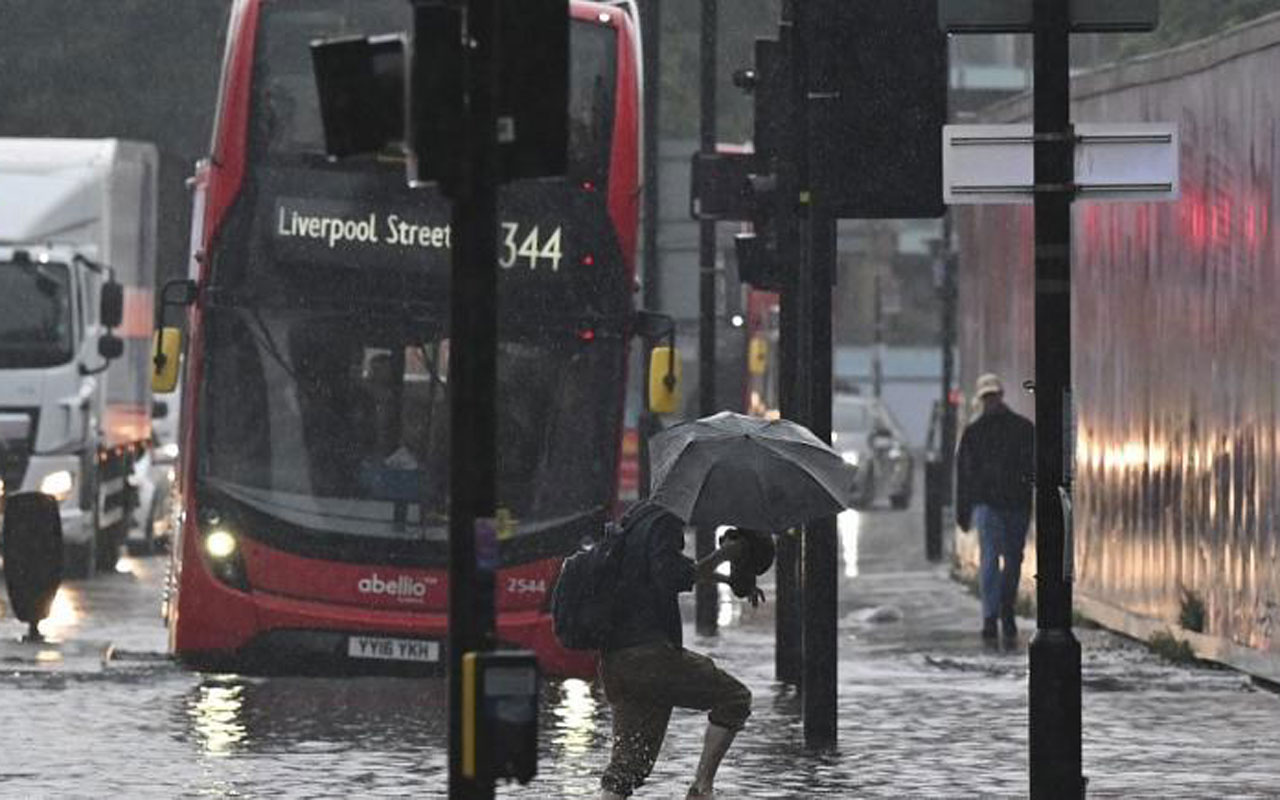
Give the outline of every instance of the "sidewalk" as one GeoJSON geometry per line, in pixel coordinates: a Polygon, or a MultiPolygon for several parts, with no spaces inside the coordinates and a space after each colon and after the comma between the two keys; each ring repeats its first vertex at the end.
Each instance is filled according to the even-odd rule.
{"type": "MultiPolygon", "coordinates": [[[[725,761],[716,785],[724,798],[1019,797],[1027,796],[1027,649],[1035,621],[1021,618],[1017,644],[992,646],[981,641],[979,601],[949,576],[949,566],[925,561],[919,505],[904,513],[874,511],[842,517],[839,628],[838,744],[834,753],[815,754],[804,747],[800,700],[794,689],[774,682],[774,589],[764,584],[770,602],[757,610],[726,598],[721,605],[721,636],[703,639],[686,626],[686,646],[707,653],[754,691],[753,715],[725,761]]],[[[1270,754],[1280,738],[1280,697],[1258,690],[1240,673],[1166,662],[1138,644],[1098,629],[1076,630],[1084,652],[1084,768],[1091,797],[1267,797],[1280,791],[1280,766],[1270,754]]],[[[591,736],[557,752],[557,764],[529,790],[512,791],[514,797],[591,797],[608,752],[608,712],[596,704],[597,725],[591,736]]],[[[654,773],[636,798],[683,798],[701,748],[702,715],[677,710],[654,773]]],[[[692,604],[687,604],[684,619],[693,620],[692,604]]]]}

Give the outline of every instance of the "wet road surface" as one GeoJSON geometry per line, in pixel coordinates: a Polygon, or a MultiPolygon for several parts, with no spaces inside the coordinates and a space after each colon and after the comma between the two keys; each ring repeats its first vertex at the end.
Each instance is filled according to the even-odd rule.
{"type": "MultiPolygon", "coordinates": [[[[380,678],[257,678],[187,672],[163,657],[166,637],[158,616],[163,557],[122,560],[120,573],[66,586],[44,631],[55,641],[43,647],[15,642],[24,626],[7,616],[0,626],[0,796],[127,797],[443,797],[445,782],[445,693],[443,680],[380,678]]],[[[976,635],[978,601],[923,558],[919,504],[905,512],[873,511],[842,517],[839,745],[834,753],[812,754],[805,751],[797,695],[773,681],[773,603],[752,610],[726,597],[721,609],[723,636],[705,640],[686,630],[687,645],[710,654],[753,689],[754,715],[726,760],[717,786],[727,798],[1025,796],[1028,619],[1016,648],[987,649],[976,635]]],[[[1134,643],[1097,630],[1081,630],[1085,664],[1084,755],[1091,797],[1280,797],[1280,699],[1235,672],[1170,664],[1134,643]]],[[[609,749],[609,714],[600,692],[587,682],[548,683],[542,706],[540,778],[528,786],[500,788],[501,798],[593,797],[609,749]]],[[[693,712],[677,712],[657,767],[638,797],[682,797],[699,752],[703,720],[693,712]]]]}

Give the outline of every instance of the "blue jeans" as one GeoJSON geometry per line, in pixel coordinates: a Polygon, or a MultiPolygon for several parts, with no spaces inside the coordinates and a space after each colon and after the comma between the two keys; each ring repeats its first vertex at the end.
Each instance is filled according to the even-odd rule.
{"type": "Polygon", "coordinates": [[[1029,520],[1028,512],[1004,510],[981,504],[973,508],[973,520],[978,532],[981,552],[979,574],[983,620],[998,618],[1002,609],[1011,614],[1017,593],[1029,520]]]}

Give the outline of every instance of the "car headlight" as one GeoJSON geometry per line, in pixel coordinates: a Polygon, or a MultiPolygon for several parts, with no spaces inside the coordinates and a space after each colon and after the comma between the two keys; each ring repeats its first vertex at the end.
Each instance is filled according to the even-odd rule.
{"type": "Polygon", "coordinates": [[[171,461],[176,459],[179,454],[179,444],[171,442],[160,446],[156,451],[159,458],[171,461]]]}
{"type": "Polygon", "coordinates": [[[75,485],[74,475],[68,470],[58,470],[47,475],[40,481],[39,492],[51,496],[60,503],[70,495],[75,485]]]}
{"type": "Polygon", "coordinates": [[[902,459],[904,455],[904,451],[899,447],[894,446],[888,453],[888,457],[893,460],[898,460],[902,459]]]}
{"type": "Polygon", "coordinates": [[[841,457],[844,462],[852,466],[858,466],[860,459],[858,452],[854,450],[847,450],[842,452],[841,457]]]}

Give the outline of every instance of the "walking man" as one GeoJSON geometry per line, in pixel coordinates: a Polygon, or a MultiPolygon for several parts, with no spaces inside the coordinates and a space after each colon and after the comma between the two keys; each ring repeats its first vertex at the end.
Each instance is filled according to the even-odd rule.
{"type": "Polygon", "coordinates": [[[629,797],[650,774],[663,741],[673,706],[708,711],[702,754],[687,798],[712,798],[714,776],[733,739],[750,714],[752,696],[746,686],[716,666],[710,658],[682,648],[682,623],[677,599],[680,592],[691,590],[697,580],[722,580],[713,570],[724,559],[723,548],[697,563],[682,554],[685,527],[680,519],[661,507],[646,501],[632,508],[621,521],[626,536],[621,568],[621,595],[608,644],[602,651],[600,674],[613,714],[613,747],[610,762],[601,779],[603,800],[629,797]]]}
{"type": "Polygon", "coordinates": [[[997,618],[1006,642],[1014,642],[1017,633],[1014,612],[1033,495],[1031,480],[1034,468],[1034,426],[1029,420],[1011,410],[1004,402],[1004,390],[1000,377],[988,372],[978,378],[975,393],[982,405],[981,415],[964,430],[957,457],[956,519],[960,527],[966,531],[975,524],[979,533],[980,556],[979,578],[983,620],[982,637],[993,641],[997,636],[997,618]]]}

